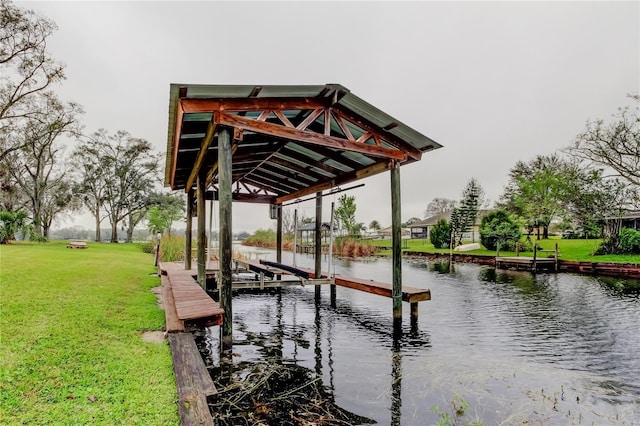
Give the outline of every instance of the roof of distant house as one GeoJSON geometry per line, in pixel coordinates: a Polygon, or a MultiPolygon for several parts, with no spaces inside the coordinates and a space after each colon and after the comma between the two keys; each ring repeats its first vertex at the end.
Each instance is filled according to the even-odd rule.
{"type": "MultiPolygon", "coordinates": [[[[448,211],[432,216],[421,221],[407,226],[410,228],[422,228],[435,225],[439,220],[444,219],[450,221],[453,210],[448,210],[448,211]]],[[[491,209],[479,209],[477,212],[476,219],[473,225],[480,225],[482,218],[486,215],[495,210],[491,209]]]]}

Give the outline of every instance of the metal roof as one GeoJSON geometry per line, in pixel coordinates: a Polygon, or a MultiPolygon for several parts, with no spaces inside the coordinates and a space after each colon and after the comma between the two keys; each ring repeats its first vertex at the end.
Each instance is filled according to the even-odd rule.
{"type": "Polygon", "coordinates": [[[281,86],[229,85],[195,85],[171,84],[170,92],[165,184],[175,190],[188,190],[194,187],[197,173],[207,172],[207,184],[213,185],[215,198],[217,178],[217,135],[221,126],[233,129],[232,177],[234,185],[234,199],[242,201],[280,203],[373,175],[390,169],[395,162],[403,165],[419,160],[424,152],[442,147],[438,143],[361,99],[342,86],[338,84],[281,86]]]}

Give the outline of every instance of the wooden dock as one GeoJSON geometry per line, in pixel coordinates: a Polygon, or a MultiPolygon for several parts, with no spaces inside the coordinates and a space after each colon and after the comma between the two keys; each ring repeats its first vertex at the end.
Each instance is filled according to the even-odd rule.
{"type": "Polygon", "coordinates": [[[199,285],[194,278],[195,270],[185,270],[183,265],[170,262],[160,262],[158,268],[162,277],[162,291],[165,308],[166,326],[166,332],[176,332],[194,329],[200,329],[208,326],[221,325],[224,311],[199,285]]]}
{"type": "Polygon", "coordinates": [[[556,258],[540,258],[517,256],[519,257],[495,257],[495,267],[499,269],[505,269],[524,270],[536,272],[536,271],[545,270],[557,271],[557,262],[556,258]]]}
{"type": "Polygon", "coordinates": [[[193,270],[185,270],[183,264],[168,262],[158,264],[162,287],[162,295],[165,312],[165,325],[171,350],[178,395],[178,408],[181,425],[214,425],[208,406],[207,397],[217,394],[215,387],[191,333],[185,331],[221,324],[224,312],[219,306],[199,285],[194,278],[197,273],[193,270]]]}
{"type": "Polygon", "coordinates": [[[208,407],[207,398],[217,393],[212,379],[197,348],[192,333],[177,332],[169,334],[169,342],[171,349],[178,396],[178,409],[181,426],[194,425],[213,425],[213,420],[208,407]]]}
{"type": "MultiPolygon", "coordinates": [[[[236,259],[236,267],[241,266],[259,275],[259,281],[241,282],[232,282],[232,288],[256,288],[279,287],[290,285],[307,285],[332,284],[365,292],[391,298],[393,288],[392,284],[371,280],[345,276],[336,274],[332,279],[324,275],[320,279],[316,278],[313,270],[309,268],[297,267],[264,260],[257,261],[236,259]],[[265,277],[273,278],[280,275],[287,275],[295,277],[284,280],[265,281],[265,277]]],[[[425,289],[407,286],[402,286],[402,301],[410,303],[411,311],[411,316],[414,320],[418,318],[418,302],[431,300],[431,294],[429,289],[425,289]]]]}
{"type": "MultiPolygon", "coordinates": [[[[336,285],[378,295],[391,298],[393,289],[392,284],[377,281],[346,276],[336,274],[333,278],[336,285]]],[[[431,294],[429,289],[425,289],[407,286],[402,285],[402,300],[410,304],[412,320],[417,320],[418,316],[418,302],[431,300],[431,294]]],[[[315,272],[309,268],[304,268],[298,267],[297,269],[303,273],[307,274],[311,278],[315,278],[315,272]]]]}

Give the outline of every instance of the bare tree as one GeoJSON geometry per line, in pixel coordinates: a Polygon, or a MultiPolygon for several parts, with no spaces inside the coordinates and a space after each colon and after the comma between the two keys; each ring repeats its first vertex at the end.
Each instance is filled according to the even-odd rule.
{"type": "Polygon", "coordinates": [[[33,223],[38,234],[43,238],[47,238],[51,223],[55,216],[65,210],[70,204],[72,200],[69,182],[65,165],[62,161],[62,148],[58,142],[60,137],[64,135],[75,135],[78,130],[78,120],[82,110],[77,104],[71,103],[63,105],[54,96],[47,96],[40,100],[44,103],[39,108],[43,113],[42,120],[30,120],[29,126],[25,127],[21,133],[14,136],[20,140],[19,144],[21,148],[8,154],[6,164],[15,184],[28,200],[28,208],[32,215],[33,223]]]}
{"type": "Polygon", "coordinates": [[[2,133],[0,137],[0,160],[23,146],[19,142],[26,142],[21,138],[7,137],[23,126],[26,120],[35,120],[42,123],[46,122],[45,112],[39,108],[41,103],[31,101],[35,97],[52,95],[48,90],[52,84],[65,80],[64,67],[52,58],[47,51],[47,39],[57,28],[54,23],[30,10],[23,10],[15,6],[9,0],[0,0],[0,127],[2,133]]]}
{"type": "Polygon", "coordinates": [[[111,242],[117,242],[117,226],[124,219],[129,217],[129,224],[134,223],[137,215],[138,223],[144,216],[140,217],[137,213],[144,208],[146,197],[152,190],[158,179],[158,168],[159,156],[153,153],[151,144],[146,140],[132,137],[127,131],[119,131],[108,138],[110,143],[103,147],[103,160],[106,167],[104,177],[107,183],[104,187],[104,206],[111,223],[111,242]]]}
{"type": "Polygon", "coordinates": [[[424,213],[424,217],[427,218],[452,210],[458,205],[458,201],[445,198],[441,198],[437,197],[432,200],[428,205],[424,213]]]}
{"type": "MultiPolygon", "coordinates": [[[[602,119],[587,122],[585,131],[578,135],[570,151],[573,155],[613,169],[618,176],[634,185],[636,189],[640,187],[640,108],[625,107],[618,110],[613,122],[607,123],[602,119]]],[[[631,94],[630,97],[640,102],[640,96],[631,94]]]]}

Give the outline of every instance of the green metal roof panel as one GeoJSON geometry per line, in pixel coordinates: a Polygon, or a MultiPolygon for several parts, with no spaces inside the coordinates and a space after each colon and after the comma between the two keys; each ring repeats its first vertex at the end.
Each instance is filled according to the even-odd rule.
{"type": "Polygon", "coordinates": [[[440,148],[442,146],[424,135],[418,132],[412,128],[405,125],[400,125],[396,127],[389,130],[389,132],[402,139],[406,140],[411,141],[414,146],[422,151],[432,149],[440,148]]]}
{"type": "Polygon", "coordinates": [[[404,140],[411,145],[422,151],[442,147],[431,139],[413,129],[380,110],[357,96],[350,93],[338,101],[338,104],[355,113],[370,122],[383,129],[389,126],[394,126],[388,132],[404,140]]]}
{"type": "Polygon", "coordinates": [[[325,89],[325,85],[291,86],[251,86],[254,87],[262,87],[262,88],[256,97],[260,98],[271,97],[313,97],[317,96],[325,89]]]}
{"type": "Polygon", "coordinates": [[[236,98],[249,97],[251,94],[255,86],[241,85],[177,85],[180,87],[187,87],[186,97],[191,98],[236,98]]]}

